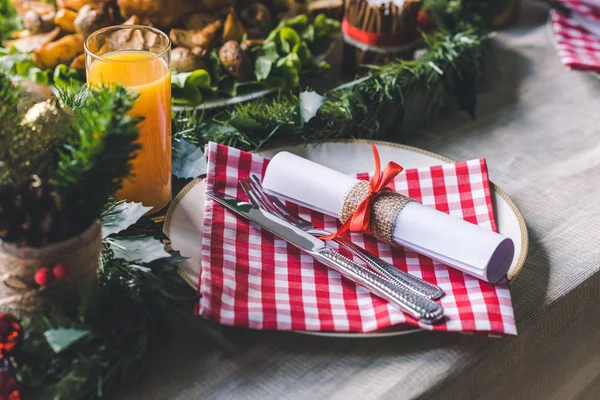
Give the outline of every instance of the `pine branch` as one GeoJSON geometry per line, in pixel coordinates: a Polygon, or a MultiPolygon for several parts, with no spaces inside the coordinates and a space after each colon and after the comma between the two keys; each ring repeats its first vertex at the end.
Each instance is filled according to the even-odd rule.
{"type": "Polygon", "coordinates": [[[62,188],[64,201],[71,211],[70,226],[76,232],[81,232],[100,216],[106,201],[121,187],[123,179],[131,173],[131,162],[140,146],[134,142],[138,139],[137,123],[139,119],[126,115],[133,106],[134,97],[121,87],[113,89],[103,88],[99,90],[86,90],[86,94],[70,95],[63,91],[61,95],[65,101],[74,107],[76,135],[70,136],[59,155],[59,159],[54,177],[62,188]]]}
{"type": "Polygon", "coordinates": [[[19,97],[21,93],[21,89],[15,87],[12,83],[8,75],[0,73],[0,120],[3,121],[3,128],[2,133],[6,132],[7,124],[11,121],[17,120],[18,113],[17,110],[17,106],[19,102],[19,97]]]}
{"type": "Polygon", "coordinates": [[[319,109],[315,118],[303,124],[299,112],[299,99],[292,95],[281,95],[268,99],[260,99],[237,105],[233,110],[216,114],[185,118],[188,127],[195,123],[195,128],[188,131],[197,144],[211,140],[245,149],[255,149],[267,142],[271,144],[279,142],[316,142],[344,137],[365,138],[392,138],[401,134],[405,118],[404,114],[407,104],[417,100],[425,106],[420,116],[423,121],[428,121],[434,116],[448,97],[456,99],[460,107],[474,116],[476,83],[481,78],[486,36],[472,29],[454,34],[439,32],[434,35],[423,35],[427,50],[422,57],[411,61],[399,60],[383,66],[370,66],[367,74],[358,80],[343,85],[325,94],[327,100],[319,109]]]}
{"type": "Polygon", "coordinates": [[[14,130],[19,129],[18,122],[22,113],[18,111],[19,91],[15,89],[10,79],[7,75],[0,73],[0,120],[3,126],[0,129],[0,184],[6,184],[10,180],[11,172],[8,164],[9,158],[9,146],[14,130]]]}

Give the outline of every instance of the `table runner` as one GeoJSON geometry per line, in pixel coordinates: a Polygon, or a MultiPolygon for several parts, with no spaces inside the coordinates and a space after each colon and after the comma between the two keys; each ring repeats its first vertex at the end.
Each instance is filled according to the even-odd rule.
{"type": "MultiPolygon", "coordinates": [[[[444,323],[432,326],[421,324],[392,306],[312,259],[284,241],[236,217],[207,198],[202,243],[202,261],[199,291],[201,297],[196,312],[225,325],[262,329],[353,332],[367,332],[403,323],[433,330],[475,332],[514,335],[516,331],[508,284],[492,285],[454,270],[416,253],[382,243],[363,234],[350,234],[353,241],[397,266],[440,286],[445,290],[446,296],[441,300],[447,319],[444,323]]],[[[425,204],[490,229],[496,230],[485,160],[473,160],[434,167],[408,170],[396,178],[392,188],[425,204]]],[[[244,199],[245,195],[238,185],[239,180],[251,174],[262,176],[268,161],[256,155],[210,142],[207,147],[208,167],[207,190],[216,190],[244,199]]],[[[288,203],[293,211],[310,220],[318,227],[334,230],[339,223],[333,218],[288,203]]],[[[368,173],[361,173],[357,178],[368,179],[368,173]]],[[[342,253],[353,258],[348,252],[342,253]]]]}

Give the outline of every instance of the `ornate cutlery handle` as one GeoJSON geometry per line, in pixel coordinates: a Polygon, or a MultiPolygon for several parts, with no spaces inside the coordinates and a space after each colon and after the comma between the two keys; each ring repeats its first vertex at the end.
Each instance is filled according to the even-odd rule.
{"type": "Polygon", "coordinates": [[[370,267],[394,282],[399,284],[417,293],[430,299],[438,299],[444,296],[444,291],[439,287],[407,273],[395,267],[389,263],[374,255],[361,247],[342,237],[338,237],[333,240],[340,244],[367,263],[370,267]]]}
{"type": "Polygon", "coordinates": [[[395,284],[328,248],[325,248],[312,253],[314,257],[336,271],[396,306],[406,313],[417,319],[433,322],[440,321],[443,317],[443,309],[438,303],[423,297],[412,291],[395,284]]]}

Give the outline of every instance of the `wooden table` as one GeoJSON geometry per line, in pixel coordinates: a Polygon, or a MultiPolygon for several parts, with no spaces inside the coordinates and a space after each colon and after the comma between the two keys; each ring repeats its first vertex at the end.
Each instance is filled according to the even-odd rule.
{"type": "Polygon", "coordinates": [[[503,339],[440,333],[423,333],[407,336],[363,340],[323,338],[291,333],[234,330],[228,333],[239,348],[234,355],[226,355],[190,327],[180,327],[168,347],[157,354],[140,382],[127,388],[119,397],[130,399],[364,399],[369,398],[518,399],[600,399],[600,243],[600,80],[586,74],[570,71],[561,64],[547,32],[547,10],[538,3],[524,1],[518,23],[498,35],[494,42],[495,73],[491,73],[493,87],[479,97],[478,119],[474,121],[452,109],[432,126],[401,141],[459,160],[481,157],[487,158],[492,180],[505,190],[520,208],[528,225],[531,243],[527,264],[512,286],[519,336],[503,339]]]}

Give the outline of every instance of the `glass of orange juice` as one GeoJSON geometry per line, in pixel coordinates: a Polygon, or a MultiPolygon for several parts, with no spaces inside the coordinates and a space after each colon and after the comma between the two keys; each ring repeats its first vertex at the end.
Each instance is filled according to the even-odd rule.
{"type": "Polygon", "coordinates": [[[116,199],[139,202],[152,208],[148,213],[155,213],[166,206],[171,198],[171,103],[170,40],[166,34],[152,27],[133,25],[120,25],[101,29],[91,34],[85,41],[87,83],[91,86],[118,84],[140,95],[131,111],[132,115],[144,117],[139,127],[139,142],[142,147],[134,161],[132,175],[124,181],[123,187],[115,195],[116,199]]]}

